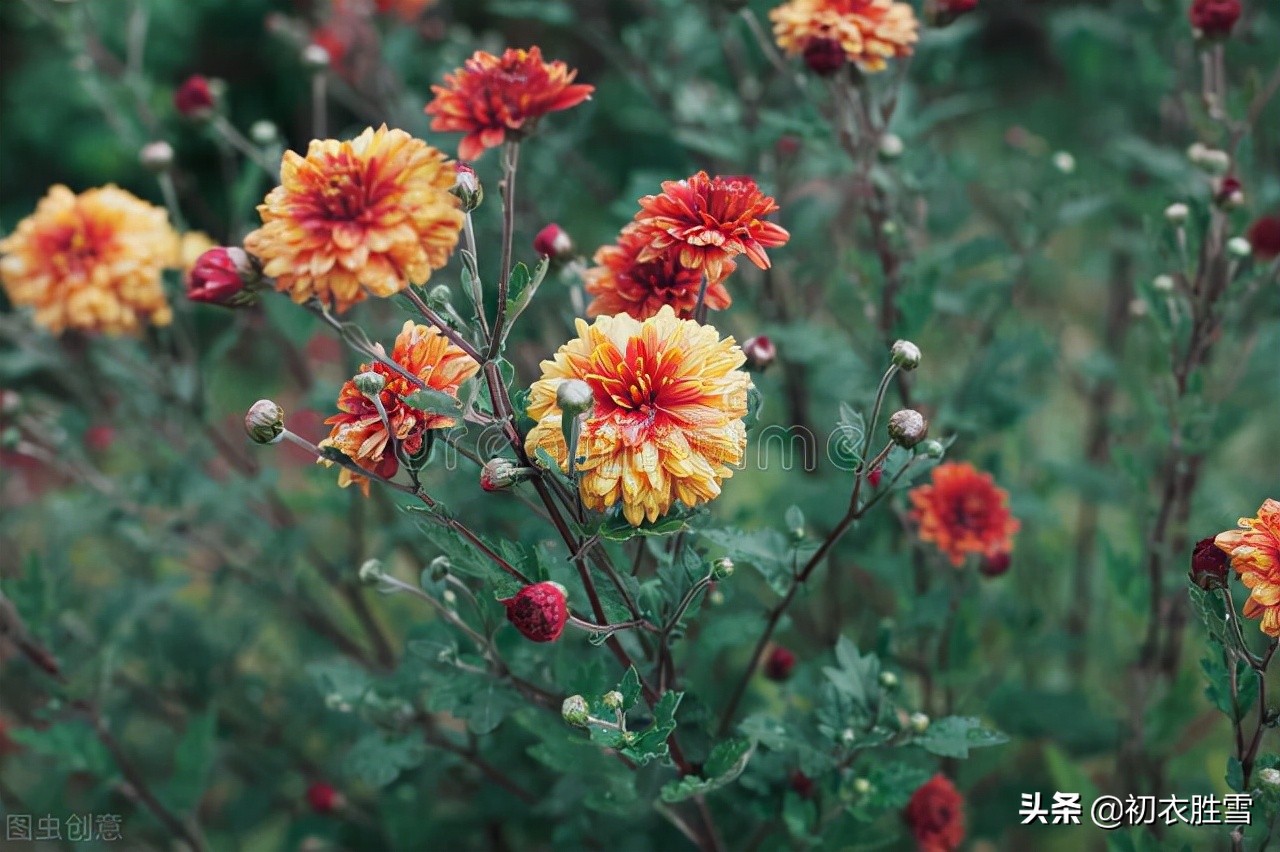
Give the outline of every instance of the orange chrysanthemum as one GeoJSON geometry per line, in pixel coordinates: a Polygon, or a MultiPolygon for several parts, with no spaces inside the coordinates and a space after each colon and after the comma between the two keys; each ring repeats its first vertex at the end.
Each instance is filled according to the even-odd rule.
{"type": "Polygon", "coordinates": [[[275,279],[277,288],[300,304],[314,297],[342,312],[370,294],[388,298],[412,283],[421,284],[446,263],[456,243],[464,220],[456,198],[449,192],[455,181],[455,169],[441,152],[399,129],[367,129],[352,141],[312,140],[305,158],[290,150],[284,154],[280,183],[258,208],[264,224],[245,239],[245,248],[263,261],[265,274],[275,279]]]}
{"type": "Polygon", "coordinates": [[[20,222],[14,232],[0,242],[0,279],[13,305],[35,307],[34,321],[57,335],[67,329],[117,334],[135,334],[148,324],[167,325],[172,317],[162,286],[162,271],[175,264],[175,236],[165,211],[113,185],[76,194],[63,185],[55,185],[39,203],[35,212],[20,222]]]}
{"type": "Polygon", "coordinates": [[[931,482],[914,488],[909,495],[913,508],[909,516],[918,524],[920,540],[933,543],[959,568],[968,554],[992,557],[1011,552],[1012,537],[1020,527],[1019,521],[1011,515],[1008,506],[1008,492],[996,486],[990,474],[979,472],[969,463],[943,463],[933,470],[931,482]]]}
{"type": "MultiPolygon", "coordinates": [[[[387,416],[385,423],[373,400],[358,389],[353,378],[343,385],[337,403],[340,413],[324,421],[333,427],[330,435],[319,446],[336,448],[361,467],[383,477],[392,477],[398,469],[398,460],[391,438],[395,439],[409,456],[422,451],[425,431],[433,429],[445,429],[456,425],[453,417],[421,410],[405,403],[402,399],[418,391],[419,387],[380,361],[360,367],[361,372],[374,372],[386,381],[378,397],[387,416]]],[[[459,386],[479,369],[477,362],[435,328],[406,321],[394,344],[391,360],[425,382],[428,388],[456,396],[459,386]]],[[[345,468],[339,473],[339,485],[344,487],[356,482],[368,495],[368,479],[345,468]]]]}
{"type": "Polygon", "coordinates": [[[769,17],[774,26],[775,41],[787,55],[798,56],[815,40],[833,40],[843,48],[846,60],[857,64],[862,70],[871,72],[883,70],[886,66],[885,59],[910,55],[918,38],[918,22],[910,4],[889,0],[791,0],[771,10],[769,17]]]}
{"type": "Polygon", "coordinates": [[[479,50],[459,69],[444,78],[445,84],[431,87],[436,98],[424,109],[432,117],[431,130],[466,133],[459,145],[459,158],[473,161],[487,149],[502,145],[509,133],[516,137],[531,130],[537,119],[548,113],[570,108],[587,99],[595,88],[589,84],[572,84],[577,72],[559,61],[543,62],[540,48],[535,46],[528,49],[508,49],[499,57],[479,50]]]}
{"type": "Polygon", "coordinates": [[[1261,618],[1260,629],[1269,636],[1280,637],[1280,500],[1266,499],[1258,511],[1257,517],[1238,519],[1239,529],[1219,533],[1215,539],[1215,545],[1230,557],[1232,566],[1246,587],[1250,589],[1250,595],[1243,608],[1244,617],[1261,618]]]}
{"type": "Polygon", "coordinates": [[[719,496],[721,482],[732,475],[730,467],[741,462],[746,444],[744,418],[751,379],[740,368],[745,358],[731,336],[722,340],[715,328],[680,318],[666,305],[653,317],[640,321],[624,314],[599,318],[591,325],[577,320],[578,337],[560,348],[553,359],[542,362],[543,377],[531,387],[528,413],[537,423],[528,434],[526,448],[530,455],[543,448],[567,470],[567,452],[556,395],[561,382],[579,378],[593,390],[594,410],[586,416],[577,450],[581,497],[586,506],[600,512],[620,503],[627,522],[639,526],[646,518],[651,522],[670,511],[674,500],[691,507],[719,496]]]}
{"type": "Polygon", "coordinates": [[[647,245],[637,256],[638,263],[658,260],[674,248],[678,250],[678,261],[681,266],[703,272],[712,283],[721,281],[734,269],[731,259],[744,253],[758,268],[769,269],[770,261],[764,250],[786,244],[790,234],[779,226],[761,218],[779,209],[774,199],[761,192],[754,180],[746,177],[709,177],[704,170],[685,180],[662,182],[662,194],[642,197],[633,227],[647,245]]]}
{"type": "MultiPolygon", "coordinates": [[[[680,318],[693,318],[702,281],[701,271],[680,265],[680,248],[674,247],[653,259],[641,263],[637,258],[648,246],[649,238],[630,225],[620,235],[616,245],[601,246],[594,256],[595,266],[585,272],[585,291],[596,298],[587,307],[587,316],[610,315],[624,313],[640,321],[656,315],[664,305],[670,305],[680,318]]],[[[709,309],[721,310],[730,306],[731,299],[723,284],[717,281],[708,285],[704,302],[709,309]]],[[[729,261],[729,272],[733,270],[733,262],[729,261]]]]}

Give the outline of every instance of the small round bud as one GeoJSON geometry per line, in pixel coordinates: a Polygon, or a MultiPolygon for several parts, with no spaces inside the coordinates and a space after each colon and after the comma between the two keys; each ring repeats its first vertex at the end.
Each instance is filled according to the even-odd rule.
{"type": "Polygon", "coordinates": [[[523,587],[514,597],[502,601],[506,608],[508,619],[522,635],[534,642],[549,642],[557,640],[561,635],[569,616],[564,586],[554,582],[545,581],[523,587]]]}
{"type": "Polygon", "coordinates": [[[174,94],[174,106],[178,113],[184,117],[195,120],[206,120],[212,116],[215,105],[215,95],[209,79],[201,75],[192,75],[181,84],[174,94]]]}
{"type": "Polygon", "coordinates": [[[879,676],[879,681],[882,686],[887,689],[893,689],[897,687],[899,683],[899,679],[895,673],[891,671],[883,671],[879,676]]]}
{"type": "Polygon", "coordinates": [[[321,71],[329,68],[331,64],[331,54],[324,46],[314,43],[310,43],[302,50],[300,58],[304,66],[315,71],[321,71]]]}
{"type": "Polygon", "coordinates": [[[1261,784],[1271,787],[1280,787],[1280,769],[1268,767],[1258,771],[1258,778],[1261,784]]]}
{"type": "Polygon", "coordinates": [[[895,134],[887,133],[882,136],[879,146],[879,152],[880,156],[886,159],[894,159],[900,156],[904,150],[904,144],[901,138],[895,134]]]}
{"type": "Polygon", "coordinates": [[[846,728],[841,732],[840,739],[843,746],[851,746],[856,740],[856,732],[851,728],[846,728]]]}
{"type": "Polygon", "coordinates": [[[796,662],[796,655],[790,650],[781,646],[776,646],[765,660],[764,673],[768,679],[781,682],[790,678],[796,662]]]}
{"type": "Polygon", "coordinates": [[[718,589],[713,589],[708,596],[708,603],[713,606],[719,606],[724,604],[725,598],[724,592],[718,589]]]}
{"type": "Polygon", "coordinates": [[[513,460],[500,457],[495,457],[487,462],[482,469],[480,475],[480,484],[483,490],[490,492],[505,490],[513,485],[531,478],[534,472],[531,468],[518,466],[513,460]]]}
{"type": "Polygon", "coordinates": [[[936,440],[926,440],[920,446],[920,451],[924,456],[934,459],[941,459],[945,454],[945,448],[942,443],[936,440]]]}
{"type": "Polygon", "coordinates": [[[1219,179],[1215,180],[1213,186],[1215,203],[1224,208],[1237,208],[1243,206],[1245,200],[1243,183],[1233,175],[1227,175],[1219,179]]]}
{"type": "Polygon", "coordinates": [[[450,559],[446,556],[441,555],[432,559],[428,566],[428,575],[432,581],[437,583],[442,582],[447,578],[451,571],[452,567],[450,559]]]}
{"type": "Polygon", "coordinates": [[[1257,218],[1250,226],[1247,232],[1247,238],[1252,248],[1254,254],[1259,260],[1267,261],[1280,257],[1280,215],[1268,215],[1257,218]]]}
{"type": "Polygon", "coordinates": [[[144,168],[154,173],[162,173],[168,171],[172,165],[174,158],[174,150],[168,142],[161,140],[157,140],[143,145],[139,152],[139,161],[144,168]]]}
{"type": "Polygon", "coordinates": [[[563,261],[569,259],[574,251],[574,244],[569,234],[556,223],[550,223],[541,229],[535,236],[533,242],[533,248],[541,256],[548,257],[555,261],[563,261]]]}
{"type": "Polygon", "coordinates": [[[1198,541],[1193,549],[1190,568],[1190,581],[1205,591],[1228,587],[1230,560],[1226,552],[1217,547],[1214,536],[1198,541]]]}
{"type": "Polygon", "coordinates": [[[1152,288],[1159,292],[1171,292],[1175,286],[1175,282],[1172,276],[1166,274],[1162,274],[1156,276],[1152,281],[1152,288]]]}
{"type": "Polygon", "coordinates": [[[594,405],[594,396],[590,385],[579,379],[569,379],[561,382],[557,388],[556,395],[557,404],[562,412],[575,416],[590,411],[594,405]]]}
{"type": "Polygon", "coordinates": [[[379,373],[371,370],[357,374],[352,381],[358,391],[368,397],[378,396],[386,386],[386,378],[379,373]]]}
{"type": "Polygon", "coordinates": [[[1188,17],[1192,27],[1199,38],[1220,39],[1227,37],[1241,15],[1242,7],[1240,0],[1193,0],[1188,12],[1188,17]]]}
{"type": "Polygon", "coordinates": [[[908,371],[916,369],[919,365],[922,357],[920,349],[913,342],[906,340],[897,340],[891,347],[891,361],[901,369],[908,371]]]}
{"type": "Polygon", "coordinates": [[[727,556],[715,560],[712,567],[712,574],[715,580],[723,580],[732,576],[734,572],[735,568],[734,562],[727,556]]]}
{"type": "Polygon", "coordinates": [[[1189,215],[1189,209],[1187,205],[1179,202],[1171,204],[1165,209],[1164,214],[1167,221],[1174,225],[1181,225],[1186,221],[1189,215]]]}
{"type": "Polygon", "coordinates": [[[456,593],[450,589],[445,589],[441,596],[444,603],[451,609],[456,608],[457,598],[456,593]]]}
{"type": "Polygon", "coordinates": [[[607,693],[601,699],[603,705],[610,709],[617,710],[621,710],[623,706],[623,696],[621,692],[615,690],[607,693]]]}
{"type": "Polygon", "coordinates": [[[219,246],[208,250],[199,256],[187,274],[186,283],[186,297],[192,301],[232,308],[244,307],[254,304],[258,297],[258,290],[262,280],[260,268],[255,258],[239,247],[223,247],[219,246]]]}
{"type": "Polygon", "coordinates": [[[561,712],[563,720],[571,725],[579,727],[586,727],[589,717],[589,709],[586,699],[580,695],[572,695],[563,700],[561,712]]]}
{"type": "Polygon", "coordinates": [[[482,203],[484,195],[483,188],[473,168],[467,163],[460,161],[455,161],[455,183],[450,192],[460,199],[462,211],[470,213],[475,210],[482,203]]]}
{"type": "Polygon", "coordinates": [[[802,57],[805,64],[810,70],[821,76],[832,76],[845,65],[846,59],[844,49],[840,42],[834,39],[819,37],[814,37],[809,40],[803,50],[802,57]]]}
{"type": "Polygon", "coordinates": [[[260,444],[272,444],[277,443],[283,438],[284,426],[284,410],[272,400],[263,399],[256,402],[251,406],[245,416],[244,423],[246,432],[253,441],[260,444]]]}
{"type": "Polygon", "coordinates": [[[927,433],[928,423],[919,412],[912,409],[905,409],[896,412],[888,419],[888,433],[893,442],[904,448],[911,448],[924,439],[927,433]]]}
{"type": "Polygon", "coordinates": [[[358,568],[358,578],[360,582],[369,585],[376,584],[383,575],[383,568],[380,560],[374,559],[368,559],[358,568]]]}
{"type": "Polygon", "coordinates": [[[911,713],[909,719],[909,723],[912,729],[917,733],[922,734],[929,728],[930,722],[930,718],[925,714],[921,712],[911,713]]]}
{"type": "Polygon", "coordinates": [[[1213,175],[1224,175],[1229,171],[1231,162],[1230,155],[1221,150],[1208,148],[1204,146],[1192,146],[1189,152],[1192,162],[1206,173],[1213,175]]]}
{"type": "Polygon", "coordinates": [[[1076,169],[1076,161],[1073,155],[1065,151],[1059,151],[1052,155],[1052,162],[1055,168],[1063,174],[1072,174],[1076,169]]]}
{"type": "Polygon", "coordinates": [[[999,577],[1008,572],[1011,565],[1011,554],[1007,551],[1002,551],[986,556],[979,565],[979,571],[984,577],[991,578],[999,577]]]}
{"type": "Polygon", "coordinates": [[[340,809],[346,804],[345,796],[328,783],[323,781],[317,781],[309,786],[306,792],[306,797],[308,804],[315,813],[322,814],[330,814],[340,809]]]}
{"type": "Polygon", "coordinates": [[[1232,237],[1227,244],[1227,251],[1234,257],[1238,259],[1244,259],[1249,257],[1252,253],[1252,247],[1247,239],[1240,237],[1232,237]]]}
{"type": "Polygon", "coordinates": [[[853,780],[852,785],[854,792],[859,795],[864,796],[871,791],[872,786],[868,779],[860,777],[853,780]]]}
{"type": "Polygon", "coordinates": [[[772,364],[778,355],[776,347],[769,337],[764,335],[757,335],[746,340],[742,345],[742,351],[746,358],[748,367],[753,370],[762,371],[772,364]]]}
{"type": "Polygon", "coordinates": [[[249,133],[250,137],[255,143],[265,146],[277,141],[279,136],[277,126],[272,122],[268,120],[258,120],[251,125],[249,133]]]}

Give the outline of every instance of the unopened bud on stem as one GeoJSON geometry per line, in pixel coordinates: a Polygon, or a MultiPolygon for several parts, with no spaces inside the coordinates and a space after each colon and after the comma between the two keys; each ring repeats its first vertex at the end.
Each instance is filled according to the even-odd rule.
{"type": "Polygon", "coordinates": [[[375,584],[380,580],[383,575],[382,563],[376,559],[367,559],[360,567],[358,571],[358,578],[360,582],[369,585],[375,584]]]}
{"type": "Polygon", "coordinates": [[[615,710],[621,710],[623,706],[623,696],[621,692],[615,690],[607,693],[602,697],[602,702],[605,707],[615,710]]]}
{"type": "Polygon", "coordinates": [[[575,416],[588,412],[594,407],[594,397],[591,387],[585,382],[579,379],[570,379],[561,382],[557,389],[556,396],[557,404],[562,412],[575,416]]]}
{"type": "Polygon", "coordinates": [[[924,439],[927,433],[927,422],[919,412],[912,409],[905,409],[894,413],[888,420],[888,434],[895,443],[904,448],[911,448],[924,439]]]}
{"type": "Polygon", "coordinates": [[[354,377],[353,382],[358,391],[368,397],[374,397],[379,395],[385,387],[386,383],[385,377],[378,373],[373,371],[366,371],[358,374],[354,377]]]}
{"type": "Polygon", "coordinates": [[[723,580],[731,577],[735,569],[734,563],[728,556],[717,559],[713,564],[712,571],[713,578],[717,580],[723,580]]]}
{"type": "Polygon", "coordinates": [[[571,695],[565,699],[562,705],[562,717],[568,724],[580,727],[585,727],[590,717],[588,704],[582,695],[571,695]]]}
{"type": "Polygon", "coordinates": [[[139,160],[142,166],[149,171],[157,174],[168,171],[174,161],[174,150],[168,142],[158,140],[146,144],[139,150],[139,160]]]}
{"type": "Polygon", "coordinates": [[[897,340],[891,348],[891,361],[903,370],[908,371],[916,369],[921,361],[921,351],[915,344],[907,340],[897,340]]]}
{"type": "Polygon", "coordinates": [[[482,203],[484,196],[483,188],[473,168],[467,163],[460,161],[455,161],[455,183],[450,192],[460,199],[462,211],[469,213],[473,212],[482,203]]]}
{"type": "Polygon", "coordinates": [[[1166,208],[1164,214],[1167,221],[1176,226],[1185,223],[1189,215],[1189,209],[1187,205],[1179,202],[1171,204],[1166,208]]]}
{"type": "Polygon", "coordinates": [[[244,421],[246,432],[253,441],[260,444],[272,444],[277,443],[282,439],[284,431],[284,410],[272,400],[262,399],[252,405],[246,414],[244,421]]]}

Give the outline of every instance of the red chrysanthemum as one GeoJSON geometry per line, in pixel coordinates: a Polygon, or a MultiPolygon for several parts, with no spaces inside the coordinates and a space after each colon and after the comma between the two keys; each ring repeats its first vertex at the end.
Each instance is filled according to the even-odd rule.
{"type": "Polygon", "coordinates": [[[732,259],[744,253],[758,268],[767,269],[771,265],[764,249],[779,247],[788,241],[789,233],[775,223],[764,221],[763,217],[780,209],[774,199],[764,194],[750,177],[709,177],[703,170],[685,180],[662,182],[662,194],[643,197],[633,226],[647,246],[637,254],[636,260],[641,263],[659,259],[670,250],[677,248],[679,265],[701,271],[714,283],[721,281],[733,270],[732,259]]]}
{"type": "MultiPolygon", "coordinates": [[[[602,246],[593,257],[597,265],[585,271],[585,291],[596,298],[587,307],[587,316],[612,315],[623,313],[640,320],[655,316],[664,305],[670,305],[681,318],[693,318],[702,281],[702,271],[680,264],[680,248],[674,246],[654,258],[643,262],[638,259],[649,247],[652,236],[633,225],[623,230],[616,245],[602,246]]],[[[706,307],[715,310],[728,308],[732,300],[722,282],[709,283],[705,297],[706,307]]],[[[727,261],[726,275],[734,269],[733,261],[727,261]]]]}
{"type": "Polygon", "coordinates": [[[551,642],[559,638],[568,620],[568,610],[564,588],[555,582],[541,582],[523,587],[514,597],[504,600],[508,620],[527,638],[535,642],[551,642]]]}
{"type": "Polygon", "coordinates": [[[903,815],[916,841],[919,852],[954,852],[965,839],[965,821],[962,797],[950,780],[941,774],[936,774],[914,792],[906,807],[903,815]]]}
{"type": "Polygon", "coordinates": [[[910,55],[918,38],[918,24],[911,4],[891,0],[789,0],[769,12],[777,45],[789,56],[805,54],[812,67],[813,61],[821,55],[822,62],[816,70],[839,65],[827,41],[838,44],[846,60],[856,63],[863,71],[876,72],[886,69],[886,59],[910,55]]]}
{"type": "Polygon", "coordinates": [[[996,486],[990,474],[979,472],[969,463],[944,463],[935,468],[930,483],[915,487],[909,494],[913,508],[909,516],[918,524],[918,533],[921,541],[932,542],[958,568],[969,554],[991,557],[1012,551],[1012,537],[1021,526],[1008,510],[1008,492],[996,486]]]}
{"type": "Polygon", "coordinates": [[[1193,0],[1188,15],[1192,26],[1208,37],[1221,37],[1229,34],[1240,16],[1242,9],[1240,0],[1193,0]]]}
{"type": "Polygon", "coordinates": [[[1270,260],[1280,256],[1280,215],[1270,215],[1261,217],[1252,223],[1247,233],[1247,237],[1255,257],[1262,260],[1270,260]]]}
{"type": "Polygon", "coordinates": [[[432,117],[431,130],[466,133],[458,148],[459,158],[475,160],[487,149],[501,145],[510,133],[515,139],[530,131],[536,120],[545,114],[570,108],[587,99],[595,88],[590,85],[572,83],[577,73],[559,61],[543,62],[540,48],[535,46],[528,49],[508,49],[499,57],[479,50],[459,69],[444,78],[445,84],[431,87],[436,98],[424,109],[432,117]]]}

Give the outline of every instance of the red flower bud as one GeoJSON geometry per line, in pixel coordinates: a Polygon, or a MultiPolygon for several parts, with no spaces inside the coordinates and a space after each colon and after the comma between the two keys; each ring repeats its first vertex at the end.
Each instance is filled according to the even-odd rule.
{"type": "Polygon", "coordinates": [[[873,488],[878,488],[883,476],[883,466],[878,466],[867,474],[867,483],[873,488]]]}
{"type": "Polygon", "coordinates": [[[812,798],[815,792],[815,784],[813,780],[799,770],[794,770],[789,777],[789,785],[797,794],[806,799],[812,798]]]}
{"type": "Polygon", "coordinates": [[[832,75],[841,69],[845,63],[846,59],[843,47],[837,40],[826,38],[816,37],[810,39],[804,48],[802,56],[805,63],[814,73],[824,76],[832,75]]]}
{"type": "Polygon", "coordinates": [[[1236,207],[1241,205],[1244,200],[1242,182],[1236,177],[1232,175],[1227,175],[1215,182],[1214,193],[1214,199],[1217,204],[1229,207],[1236,207]]]}
{"type": "Polygon", "coordinates": [[[84,435],[84,443],[87,449],[97,452],[106,451],[114,441],[114,429],[108,425],[98,424],[87,429],[84,435]]]}
{"type": "Polygon", "coordinates": [[[506,608],[508,620],[527,638],[536,642],[551,642],[559,638],[568,619],[568,612],[565,591],[559,584],[552,582],[542,582],[525,586],[513,597],[502,601],[506,608]]]}
{"type": "Polygon", "coordinates": [[[979,570],[983,576],[991,578],[1001,576],[1009,570],[1011,562],[1011,556],[1009,552],[1003,551],[985,557],[980,565],[979,570]]]}
{"type": "Polygon", "coordinates": [[[311,34],[311,43],[319,46],[324,49],[328,56],[330,65],[336,68],[340,66],[348,50],[347,40],[331,27],[324,26],[314,29],[311,34]]]}
{"type": "Polygon", "coordinates": [[[252,258],[242,249],[234,247],[216,247],[205,252],[197,260],[188,274],[187,283],[187,297],[193,301],[235,307],[253,303],[256,299],[254,288],[260,275],[252,258]]]}
{"type": "Polygon", "coordinates": [[[174,95],[174,105],[178,112],[186,118],[206,118],[212,113],[215,103],[214,96],[208,79],[200,75],[193,75],[183,82],[174,95]]]}
{"type": "Polygon", "coordinates": [[[538,254],[556,260],[565,260],[572,254],[574,246],[569,234],[557,224],[551,223],[540,230],[533,240],[533,247],[538,254]]]}
{"type": "Polygon", "coordinates": [[[1228,36],[1241,14],[1241,5],[1239,0],[1194,0],[1188,13],[1192,27],[1211,38],[1228,36]]]}
{"type": "Polygon", "coordinates": [[[941,852],[959,849],[965,837],[964,800],[951,781],[941,774],[936,774],[913,793],[903,813],[903,818],[909,827],[921,850],[937,850],[941,852]]]}
{"type": "Polygon", "coordinates": [[[324,814],[332,813],[342,807],[345,803],[345,797],[331,785],[323,781],[318,781],[311,784],[306,791],[306,798],[311,809],[317,813],[324,814]]]}
{"type": "Polygon", "coordinates": [[[776,646],[766,659],[764,666],[764,673],[769,679],[780,682],[786,680],[790,677],[796,662],[796,656],[792,651],[782,646],[776,646]]]}
{"type": "Polygon", "coordinates": [[[754,370],[764,370],[776,359],[777,351],[770,338],[764,335],[758,335],[747,340],[741,345],[749,367],[754,370]]]}
{"type": "Polygon", "coordinates": [[[799,153],[802,146],[802,141],[800,137],[793,134],[788,134],[780,137],[775,144],[775,148],[777,155],[780,159],[789,159],[799,153]]]}
{"type": "Polygon", "coordinates": [[[1280,256],[1280,215],[1273,215],[1260,217],[1251,225],[1247,233],[1247,238],[1251,246],[1255,257],[1262,260],[1270,260],[1280,256]]]}
{"type": "Polygon", "coordinates": [[[1191,559],[1190,578],[1193,583],[1205,591],[1226,587],[1230,562],[1228,554],[1217,547],[1214,537],[1201,539],[1194,547],[1191,559]]]}

